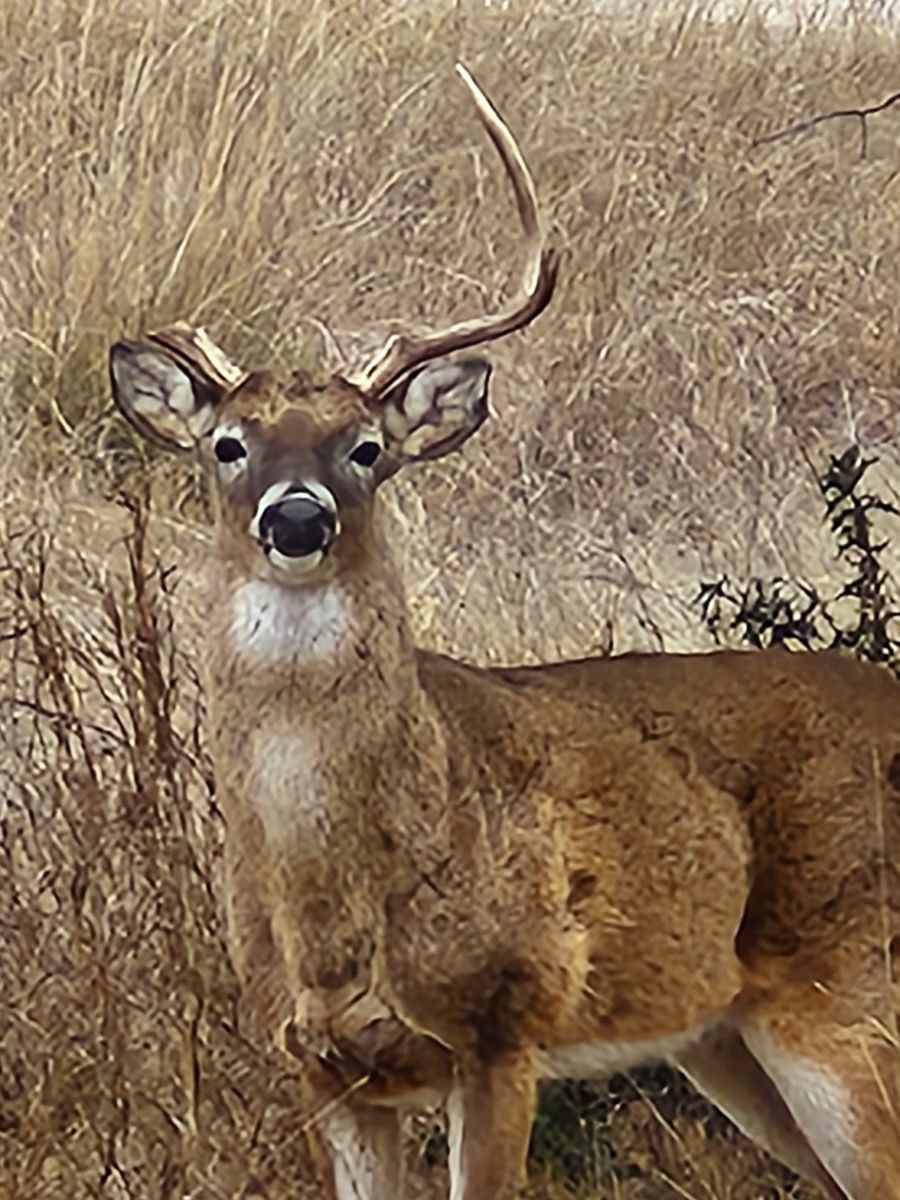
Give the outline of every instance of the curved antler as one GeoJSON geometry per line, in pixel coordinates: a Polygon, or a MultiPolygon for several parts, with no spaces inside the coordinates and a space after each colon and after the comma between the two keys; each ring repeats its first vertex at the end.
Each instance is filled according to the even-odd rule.
{"type": "Polygon", "coordinates": [[[401,334],[392,336],[364,370],[345,379],[371,399],[379,397],[396,381],[416,367],[444,355],[502,337],[527,325],[543,311],[553,295],[557,277],[560,257],[558,249],[549,242],[542,230],[535,185],[519,146],[508,126],[466,68],[458,62],[456,70],[474,100],[478,116],[499,153],[514,190],[521,222],[529,249],[529,256],[519,294],[498,312],[462,321],[442,330],[419,336],[401,334]]]}
{"type": "Polygon", "coordinates": [[[235,388],[246,378],[246,372],[236,363],[216,344],[202,327],[194,327],[184,322],[177,322],[173,325],[148,334],[150,340],[160,345],[200,372],[213,383],[228,390],[235,388]]]}

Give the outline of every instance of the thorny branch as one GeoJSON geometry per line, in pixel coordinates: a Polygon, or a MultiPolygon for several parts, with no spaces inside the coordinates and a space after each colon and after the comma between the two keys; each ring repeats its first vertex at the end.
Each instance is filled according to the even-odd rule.
{"type": "Polygon", "coordinates": [[[879,514],[900,518],[900,509],[861,487],[864,476],[876,459],[864,458],[855,444],[831,460],[818,479],[838,558],[853,572],[837,594],[826,600],[800,581],[754,579],[736,589],[727,577],[701,584],[698,600],[705,625],[717,640],[725,631],[738,632],[741,640],[757,648],[793,642],[810,651],[816,644],[849,649],[859,658],[886,664],[900,679],[900,612],[897,607],[895,582],[882,559],[889,543],[879,534],[872,520],[879,514]],[[844,599],[850,602],[849,611],[833,611],[833,606],[844,599]]]}
{"type": "Polygon", "coordinates": [[[866,108],[855,108],[841,109],[819,114],[776,131],[756,137],[751,144],[752,148],[771,143],[808,132],[828,121],[850,118],[858,120],[860,124],[860,159],[864,160],[867,156],[868,142],[867,118],[882,113],[900,102],[900,90],[893,93],[880,103],[866,108]]]}

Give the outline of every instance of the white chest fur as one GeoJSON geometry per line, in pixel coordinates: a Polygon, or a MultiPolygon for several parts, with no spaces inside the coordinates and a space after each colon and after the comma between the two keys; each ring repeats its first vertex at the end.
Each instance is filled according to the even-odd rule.
{"type": "Polygon", "coordinates": [[[344,591],[337,586],[289,587],[261,580],[242,582],[235,592],[228,635],[244,671],[251,672],[256,668],[274,671],[292,682],[289,688],[275,687],[275,702],[262,712],[247,711],[242,718],[255,726],[249,745],[248,797],[262,821],[267,841],[273,846],[304,845],[311,850],[324,844],[330,828],[328,772],[322,769],[327,755],[322,742],[323,734],[305,705],[292,712],[289,698],[295,687],[303,693],[302,671],[305,667],[339,665],[344,646],[349,645],[350,607],[344,591]]]}
{"type": "Polygon", "coordinates": [[[259,730],[252,739],[253,760],[250,781],[250,798],[262,822],[267,841],[274,847],[299,842],[310,848],[324,844],[330,828],[327,785],[321,769],[322,758],[315,733],[304,729],[283,727],[275,730],[259,730]]]}
{"type": "Polygon", "coordinates": [[[285,586],[261,580],[251,580],[240,585],[235,593],[231,629],[234,648],[252,661],[264,665],[323,662],[334,658],[346,641],[350,626],[349,606],[343,590],[336,586],[302,588],[285,586]]]}

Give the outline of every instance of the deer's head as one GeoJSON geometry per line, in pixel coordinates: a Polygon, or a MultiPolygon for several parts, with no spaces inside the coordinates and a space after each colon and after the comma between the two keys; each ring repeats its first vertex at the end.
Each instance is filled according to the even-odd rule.
{"type": "Polygon", "coordinates": [[[298,584],[318,582],[353,566],[365,553],[375,489],[404,465],[438,458],[459,448],[486,420],[490,365],[478,357],[447,357],[528,325],[547,305],[555,287],[559,254],[543,238],[533,181],[512,133],[466,70],[457,67],[512,182],[530,252],[521,294],[500,312],[479,317],[424,336],[394,336],[361,374],[336,376],[323,386],[308,384],[283,385],[269,372],[244,373],[200,330],[180,325],[151,335],[143,342],[117,342],[110,354],[112,389],[119,408],[142,435],[168,450],[199,455],[213,479],[223,551],[253,577],[298,584]]]}

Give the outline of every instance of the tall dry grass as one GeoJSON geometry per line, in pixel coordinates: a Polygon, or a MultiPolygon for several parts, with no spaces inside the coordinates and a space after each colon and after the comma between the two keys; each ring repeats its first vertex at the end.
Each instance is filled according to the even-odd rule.
{"type": "MultiPolygon", "coordinates": [[[[817,111],[874,102],[897,90],[899,41],[889,6],[861,4],[844,20],[828,20],[827,5],[777,23],[752,5],[714,22],[700,5],[644,3],[605,13],[582,1],[512,0],[506,5],[342,0],[3,2],[0,11],[0,542],[0,951],[0,1194],[12,1198],[289,1196],[303,1191],[302,1121],[284,1065],[246,1042],[222,940],[216,869],[220,831],[202,740],[202,697],[194,680],[203,612],[195,581],[206,543],[193,524],[203,511],[203,490],[187,470],[145,456],[110,411],[104,354],[111,340],[178,317],[203,322],[239,358],[320,370],[341,355],[351,359],[397,322],[433,323],[490,305],[520,266],[509,197],[451,71],[458,57],[474,70],[521,136],[566,255],[559,299],[534,329],[495,348],[495,417],[461,456],[398,483],[391,498],[421,638],[482,661],[704,643],[694,601],[698,579],[721,571],[799,574],[820,585],[834,569],[809,462],[855,437],[880,454],[888,496],[897,458],[900,189],[895,110],[871,121],[865,160],[852,121],[754,149],[754,136],[817,111]],[[109,502],[120,488],[153,487],[154,523],[109,502]]],[[[629,1200],[679,1195],[737,1200],[783,1189],[786,1177],[692,1111],[667,1114],[636,1101],[613,1109],[597,1186],[629,1200]]],[[[417,1162],[415,1176],[426,1190],[441,1172],[417,1162]]]]}

